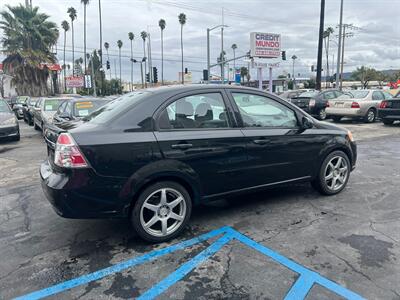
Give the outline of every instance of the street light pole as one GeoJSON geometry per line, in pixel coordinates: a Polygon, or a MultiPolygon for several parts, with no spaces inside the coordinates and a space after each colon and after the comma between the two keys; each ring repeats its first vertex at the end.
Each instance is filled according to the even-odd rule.
{"type": "MultiPolygon", "coordinates": [[[[210,62],[210,33],[211,31],[221,27],[229,27],[226,25],[218,25],[211,28],[207,28],[207,63],[208,77],[208,81],[207,81],[208,83],[211,76],[210,71],[211,67],[210,62]]],[[[223,46],[223,41],[222,43],[222,48],[223,46]]]]}
{"type": "Polygon", "coordinates": [[[340,71],[341,53],[341,45],[343,18],[343,0],[341,0],[340,13],[339,30],[338,49],[337,59],[336,76],[336,88],[340,87],[339,86],[339,77],[340,71]]]}
{"type": "Polygon", "coordinates": [[[316,88],[317,90],[321,90],[321,81],[322,61],[322,47],[323,41],[324,21],[325,1],[326,0],[321,0],[320,19],[319,35],[318,44],[317,65],[316,84],[316,88]]]}
{"type": "Polygon", "coordinates": [[[297,88],[296,87],[296,83],[294,70],[295,60],[298,58],[296,57],[298,56],[294,55],[291,57],[293,61],[292,71],[293,83],[293,89],[297,88]]]}

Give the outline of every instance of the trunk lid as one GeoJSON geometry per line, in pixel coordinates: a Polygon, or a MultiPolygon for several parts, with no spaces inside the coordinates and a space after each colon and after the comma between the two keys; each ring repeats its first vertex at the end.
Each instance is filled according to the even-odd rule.
{"type": "Polygon", "coordinates": [[[307,108],[309,107],[309,103],[311,99],[311,97],[293,97],[295,98],[291,98],[291,103],[297,106],[302,109],[307,108]]]}

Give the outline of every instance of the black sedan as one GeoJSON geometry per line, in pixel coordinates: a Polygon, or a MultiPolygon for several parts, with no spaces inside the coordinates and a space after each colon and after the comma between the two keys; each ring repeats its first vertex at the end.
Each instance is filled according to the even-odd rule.
{"type": "Polygon", "coordinates": [[[105,105],[88,116],[82,124],[68,130],[47,131],[45,136],[48,147],[48,160],[41,165],[40,171],[43,191],[58,214],[70,218],[130,218],[134,228],[142,238],[154,242],[161,242],[177,236],[189,221],[193,205],[214,199],[289,183],[308,181],[320,192],[327,195],[337,194],[344,189],[356,162],[356,146],[350,132],[330,124],[325,124],[314,119],[295,106],[274,95],[249,88],[214,85],[166,87],[129,93],[105,105]]]}
{"type": "Polygon", "coordinates": [[[378,110],[378,117],[381,118],[382,122],[386,125],[390,125],[394,123],[394,122],[398,120],[400,121],[400,92],[393,98],[382,101],[378,110]]]}
{"type": "Polygon", "coordinates": [[[319,91],[311,91],[303,93],[298,96],[291,99],[291,103],[299,107],[310,114],[316,117],[320,120],[325,120],[327,117],[326,111],[326,107],[329,105],[328,101],[336,98],[344,94],[344,93],[338,90],[330,89],[329,90],[319,91]]]}
{"type": "Polygon", "coordinates": [[[10,107],[8,103],[4,100],[0,99],[0,140],[4,140],[6,139],[13,140],[17,141],[20,140],[20,134],[18,121],[15,114],[10,107]]]}
{"type": "Polygon", "coordinates": [[[33,126],[33,113],[36,102],[40,99],[38,98],[34,98],[30,97],[26,102],[24,106],[23,107],[23,118],[26,123],[28,123],[28,125],[33,126]]]}

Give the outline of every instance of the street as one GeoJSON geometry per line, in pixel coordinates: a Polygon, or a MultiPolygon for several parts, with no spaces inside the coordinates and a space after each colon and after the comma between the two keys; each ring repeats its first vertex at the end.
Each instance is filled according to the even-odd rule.
{"type": "MultiPolygon", "coordinates": [[[[21,141],[0,144],[0,299],[8,299],[25,295],[126,261],[227,226],[275,252],[365,298],[372,299],[400,299],[400,210],[399,193],[400,171],[400,124],[385,126],[381,123],[366,124],[344,120],[339,125],[352,130],[358,145],[358,162],[347,187],[342,193],[331,197],[321,196],[307,184],[290,185],[244,196],[221,200],[195,208],[189,226],[181,236],[171,242],[153,245],[146,243],[134,234],[129,222],[124,220],[74,220],[58,217],[44,196],[39,181],[39,164],[47,157],[45,144],[39,132],[20,121],[21,141]]],[[[298,274],[234,238],[213,255],[196,265],[160,294],[159,299],[177,298],[182,299],[283,299],[298,277],[298,274]]],[[[97,280],[89,281],[53,295],[54,299],[85,298],[89,299],[128,298],[137,297],[150,289],[214,242],[217,237],[213,237],[137,265],[114,272],[97,280]]],[[[314,283],[306,299],[341,299],[334,292],[314,283]]]]}

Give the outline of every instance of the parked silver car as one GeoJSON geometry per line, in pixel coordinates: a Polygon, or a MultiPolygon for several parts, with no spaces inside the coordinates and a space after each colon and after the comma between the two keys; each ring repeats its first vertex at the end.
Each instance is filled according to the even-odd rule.
{"type": "Polygon", "coordinates": [[[67,100],[73,98],[53,97],[45,97],[39,99],[36,103],[34,107],[33,114],[33,124],[35,129],[44,131],[47,124],[52,123],[53,117],[61,103],[67,100]]]}
{"type": "Polygon", "coordinates": [[[392,95],[390,93],[380,90],[356,90],[352,91],[349,91],[344,95],[341,96],[336,99],[330,100],[328,106],[326,110],[327,115],[329,116],[336,122],[340,121],[344,117],[357,118],[361,118],[367,123],[371,123],[375,121],[380,104],[383,100],[392,98],[392,95]]]}

